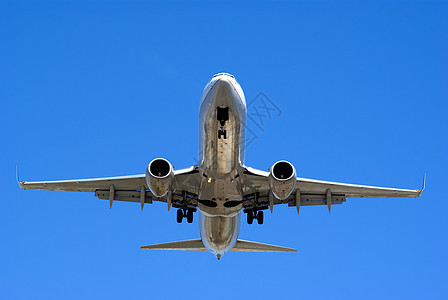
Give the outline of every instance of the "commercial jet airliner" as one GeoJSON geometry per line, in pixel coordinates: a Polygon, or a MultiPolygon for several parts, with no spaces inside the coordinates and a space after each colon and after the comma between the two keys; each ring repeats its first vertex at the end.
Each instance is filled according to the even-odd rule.
{"type": "Polygon", "coordinates": [[[196,211],[199,215],[200,239],[196,239],[144,246],[140,249],[211,251],[219,260],[228,251],[249,252],[297,252],[294,249],[238,239],[242,214],[246,213],[248,225],[256,220],[258,224],[263,224],[264,218],[263,211],[269,209],[272,214],[274,205],[285,204],[299,211],[302,206],[319,205],[326,205],[329,212],[332,205],[340,204],[350,198],[416,197],[420,196],[424,187],[420,190],[399,189],[340,183],[302,178],[296,176],[296,170],[290,162],[283,160],[275,162],[267,173],[244,165],[244,148],[246,128],[246,101],[241,87],[232,75],[225,73],[219,73],[212,78],[205,88],[202,95],[199,114],[199,164],[186,169],[174,170],[170,162],[163,158],[155,158],[147,165],[146,174],[103,178],[54,181],[28,182],[24,181],[19,182],[20,187],[24,189],[89,192],[94,192],[97,198],[109,200],[111,208],[114,201],[140,202],[142,210],[145,203],[156,201],[165,202],[170,210],[171,206],[177,209],[177,222],[181,223],[185,217],[190,224],[196,211]]]}

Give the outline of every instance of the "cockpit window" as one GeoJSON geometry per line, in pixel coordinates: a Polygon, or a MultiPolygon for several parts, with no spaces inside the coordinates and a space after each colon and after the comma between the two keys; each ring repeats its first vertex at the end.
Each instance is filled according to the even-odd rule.
{"type": "Polygon", "coordinates": [[[227,76],[234,78],[234,76],[228,73],[220,73],[216,74],[212,77],[214,78],[215,77],[224,75],[227,76]]]}

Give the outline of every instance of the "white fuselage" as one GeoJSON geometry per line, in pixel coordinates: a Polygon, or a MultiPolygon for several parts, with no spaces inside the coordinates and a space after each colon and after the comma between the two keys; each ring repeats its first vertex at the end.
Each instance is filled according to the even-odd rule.
{"type": "Polygon", "coordinates": [[[242,89],[233,76],[226,74],[217,74],[205,87],[201,100],[199,118],[199,164],[198,168],[202,176],[198,197],[199,201],[200,228],[201,238],[206,248],[219,258],[231,249],[237,240],[241,221],[242,199],[243,195],[239,176],[244,163],[244,153],[246,122],[246,103],[242,89]]]}

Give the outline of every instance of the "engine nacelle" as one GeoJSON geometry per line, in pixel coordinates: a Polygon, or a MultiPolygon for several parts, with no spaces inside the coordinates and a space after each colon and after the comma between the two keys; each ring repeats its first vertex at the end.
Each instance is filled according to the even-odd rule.
{"type": "Polygon", "coordinates": [[[295,187],[297,181],[295,168],[290,162],[286,161],[278,161],[271,167],[269,177],[269,185],[273,194],[277,199],[282,200],[286,199],[293,191],[295,187]]]}
{"type": "Polygon", "coordinates": [[[146,181],[149,188],[154,195],[158,197],[162,197],[167,194],[172,184],[174,177],[173,168],[171,164],[165,159],[161,158],[156,158],[150,162],[147,168],[146,173],[146,181]]]}

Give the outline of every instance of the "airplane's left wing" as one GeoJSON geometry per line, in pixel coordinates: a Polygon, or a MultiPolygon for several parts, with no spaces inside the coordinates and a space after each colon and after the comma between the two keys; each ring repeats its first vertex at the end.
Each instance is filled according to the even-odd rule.
{"type": "Polygon", "coordinates": [[[173,203],[173,207],[191,208],[197,206],[197,180],[196,175],[198,172],[194,166],[189,168],[174,171],[174,180],[172,190],[169,194],[163,197],[155,197],[147,187],[145,174],[99,178],[52,181],[39,181],[33,182],[19,181],[19,185],[23,189],[59,191],[94,192],[98,198],[110,200],[111,205],[114,200],[120,201],[137,202],[142,203],[142,208],[144,203],[152,203],[152,200],[173,203]]]}
{"type": "Polygon", "coordinates": [[[271,210],[273,205],[285,203],[291,206],[296,206],[296,207],[312,205],[327,205],[330,210],[331,204],[341,204],[347,198],[377,198],[400,197],[419,197],[424,189],[424,183],[422,190],[417,190],[390,188],[362,185],[342,183],[318,180],[297,177],[296,185],[290,196],[283,200],[276,199],[270,191],[268,179],[269,173],[248,167],[246,167],[244,173],[244,188],[245,196],[243,201],[245,209],[250,210],[264,209],[270,206],[271,210]]]}

